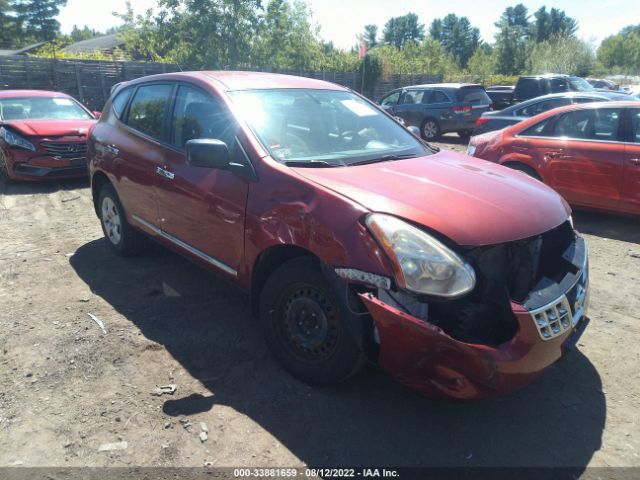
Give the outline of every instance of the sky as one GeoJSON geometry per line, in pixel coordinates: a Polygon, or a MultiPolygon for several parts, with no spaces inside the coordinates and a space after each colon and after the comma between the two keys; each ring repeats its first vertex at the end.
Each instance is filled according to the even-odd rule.
{"type": "MultiPolygon", "coordinates": [[[[357,35],[362,32],[365,24],[377,24],[381,33],[386,21],[391,17],[413,12],[419,16],[420,22],[428,26],[434,18],[440,18],[450,13],[468,17],[473,26],[479,27],[483,40],[492,43],[495,30],[494,23],[506,7],[521,3],[517,0],[493,0],[489,1],[467,0],[430,1],[422,0],[306,0],[313,12],[314,21],[320,26],[321,37],[326,41],[331,41],[339,48],[350,48],[357,43],[357,35]]],[[[570,16],[578,20],[579,26],[578,35],[597,46],[602,39],[617,32],[625,26],[640,22],[640,1],[634,0],[555,0],[546,2],[541,0],[520,0],[532,13],[543,5],[562,9],[570,16]]],[[[119,20],[111,14],[115,11],[124,13],[126,0],[68,0],[67,6],[62,8],[58,20],[64,33],[70,32],[74,24],[81,27],[85,25],[100,31],[119,24],[119,20]]],[[[141,13],[157,4],[157,0],[131,0],[136,13],[141,13]]]]}

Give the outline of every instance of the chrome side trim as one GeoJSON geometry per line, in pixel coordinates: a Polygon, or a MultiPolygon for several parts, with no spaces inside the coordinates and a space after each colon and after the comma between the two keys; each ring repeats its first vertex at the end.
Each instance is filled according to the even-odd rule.
{"type": "Polygon", "coordinates": [[[234,269],[214,258],[195,248],[176,237],[160,229],[154,225],[138,216],[134,214],[132,216],[135,220],[164,238],[168,240],[206,262],[233,276],[237,276],[238,272],[234,269]]]}

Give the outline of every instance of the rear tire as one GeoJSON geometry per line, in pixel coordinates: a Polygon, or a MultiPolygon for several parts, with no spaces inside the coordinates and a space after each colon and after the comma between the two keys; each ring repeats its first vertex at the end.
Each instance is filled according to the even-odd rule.
{"type": "Polygon", "coordinates": [[[99,198],[99,216],[104,234],[109,244],[119,255],[126,256],[132,256],[140,253],[144,245],[144,238],[142,234],[136,230],[128,223],[124,209],[113,186],[108,182],[101,187],[99,198]]]}
{"type": "Polygon", "coordinates": [[[330,384],[344,380],[357,372],[365,364],[364,357],[350,330],[348,322],[361,321],[347,309],[346,300],[321,271],[319,263],[315,258],[303,257],[286,262],[270,275],[260,296],[260,324],[268,347],[285,370],[302,381],[314,384],[330,384]]]}
{"type": "Polygon", "coordinates": [[[537,180],[542,182],[540,175],[532,168],[526,165],[518,163],[513,163],[511,164],[504,165],[510,168],[521,172],[537,180]]]}
{"type": "Polygon", "coordinates": [[[441,133],[440,127],[437,121],[431,118],[426,118],[423,122],[420,129],[422,138],[426,141],[435,141],[440,137],[441,133]]]}

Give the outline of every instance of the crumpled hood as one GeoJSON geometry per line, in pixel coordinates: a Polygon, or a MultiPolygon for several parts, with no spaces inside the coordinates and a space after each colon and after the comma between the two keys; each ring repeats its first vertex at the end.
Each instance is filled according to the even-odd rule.
{"type": "Polygon", "coordinates": [[[10,120],[3,123],[19,133],[25,136],[54,137],[69,136],[82,136],[86,137],[89,129],[98,120],[10,120]]]}
{"type": "Polygon", "coordinates": [[[295,168],[296,172],[304,177],[352,199],[371,211],[388,213],[423,225],[441,233],[460,245],[469,246],[491,245],[527,238],[547,231],[565,222],[571,211],[565,201],[549,187],[519,172],[482,160],[449,151],[442,151],[433,155],[419,158],[340,168],[295,168]]]}

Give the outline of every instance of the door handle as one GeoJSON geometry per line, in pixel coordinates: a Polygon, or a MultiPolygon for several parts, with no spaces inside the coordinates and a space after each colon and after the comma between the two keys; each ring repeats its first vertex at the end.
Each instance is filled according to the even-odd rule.
{"type": "Polygon", "coordinates": [[[175,178],[175,174],[161,167],[157,167],[156,169],[156,173],[165,178],[172,180],[175,178]]]}
{"type": "Polygon", "coordinates": [[[550,151],[545,154],[546,158],[551,159],[555,159],[570,158],[569,154],[568,156],[564,151],[550,151]]]}
{"type": "Polygon", "coordinates": [[[640,166],[640,158],[632,158],[628,161],[633,165],[640,166]]]}
{"type": "Polygon", "coordinates": [[[113,155],[118,155],[120,150],[113,145],[106,145],[106,150],[113,155]]]}

